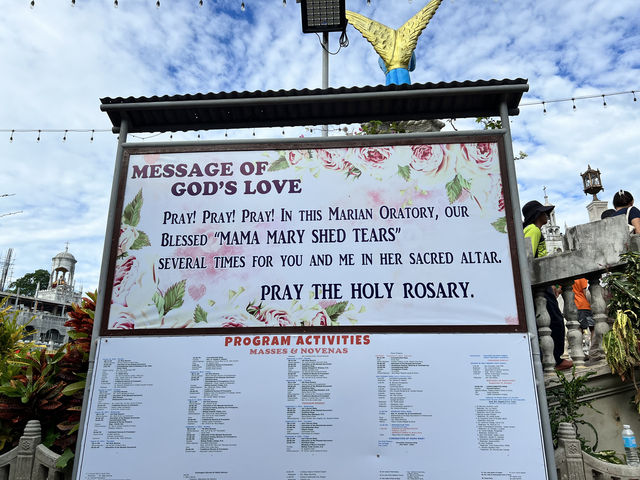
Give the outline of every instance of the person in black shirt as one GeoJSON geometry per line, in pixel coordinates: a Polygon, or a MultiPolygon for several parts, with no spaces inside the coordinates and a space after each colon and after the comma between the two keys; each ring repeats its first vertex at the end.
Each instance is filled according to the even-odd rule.
{"type": "Polygon", "coordinates": [[[640,210],[633,206],[634,199],[630,192],[624,190],[620,190],[613,196],[613,205],[616,211],[613,216],[625,215],[628,220],[628,224],[635,229],[630,233],[640,234],[640,210]]]}

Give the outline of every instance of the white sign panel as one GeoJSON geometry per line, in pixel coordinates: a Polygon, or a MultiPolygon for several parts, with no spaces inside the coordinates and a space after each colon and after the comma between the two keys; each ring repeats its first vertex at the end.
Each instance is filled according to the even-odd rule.
{"type": "Polygon", "coordinates": [[[79,479],[147,480],[156,479],[221,480],[262,477],[272,480],[360,479],[373,480],[427,479],[538,480],[546,476],[528,338],[525,334],[432,334],[428,335],[325,333],[303,335],[116,337],[100,340],[80,464],[79,479]]]}
{"type": "Polygon", "coordinates": [[[189,327],[340,326],[513,326],[519,324],[511,253],[507,231],[498,142],[290,149],[215,151],[128,152],[121,202],[122,217],[114,247],[107,329],[165,329],[189,327]]]}

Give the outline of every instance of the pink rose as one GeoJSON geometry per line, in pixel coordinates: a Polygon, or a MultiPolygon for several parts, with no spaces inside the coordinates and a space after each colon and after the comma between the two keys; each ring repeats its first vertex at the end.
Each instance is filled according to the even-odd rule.
{"type": "Polygon", "coordinates": [[[232,313],[220,316],[221,323],[221,327],[226,328],[235,328],[246,327],[263,326],[260,322],[256,321],[254,317],[247,315],[239,313],[232,313]]]}
{"type": "Polygon", "coordinates": [[[316,154],[318,158],[322,163],[324,167],[330,170],[336,170],[341,171],[344,167],[344,159],[339,151],[335,151],[323,149],[317,149],[316,154]]]}
{"type": "Polygon", "coordinates": [[[116,262],[112,293],[112,303],[117,303],[124,306],[128,306],[126,299],[127,296],[137,281],[139,266],[138,260],[134,256],[130,256],[123,259],[118,259],[116,262]]]}
{"type": "Polygon", "coordinates": [[[304,160],[308,160],[310,158],[310,154],[309,151],[304,150],[302,151],[290,151],[289,150],[287,159],[289,164],[292,166],[297,165],[300,161],[304,160]]]}
{"type": "Polygon", "coordinates": [[[415,145],[411,146],[412,152],[412,158],[409,166],[414,170],[430,174],[436,175],[449,169],[449,157],[446,145],[436,144],[430,145],[415,145]]]}
{"type": "Polygon", "coordinates": [[[136,229],[128,225],[123,225],[125,226],[120,228],[120,234],[118,242],[117,252],[117,256],[119,257],[129,250],[139,235],[136,229]]]}
{"type": "Polygon", "coordinates": [[[384,162],[390,158],[393,153],[393,147],[363,147],[357,150],[357,157],[365,163],[365,164],[380,168],[383,166],[384,162]]]}
{"type": "Polygon", "coordinates": [[[487,170],[492,169],[495,162],[497,161],[498,157],[497,145],[490,143],[479,143],[475,144],[462,144],[463,159],[473,163],[481,170],[487,170]]]}
{"type": "Polygon", "coordinates": [[[308,320],[304,321],[304,326],[326,326],[331,325],[331,319],[327,314],[325,310],[320,310],[309,322],[308,320]]]}
{"type": "Polygon", "coordinates": [[[223,323],[222,321],[221,327],[226,328],[236,328],[245,327],[246,325],[241,319],[233,318],[235,317],[224,316],[223,319],[223,323]]]}
{"type": "Polygon", "coordinates": [[[255,315],[257,319],[263,323],[268,326],[293,326],[293,323],[290,319],[287,312],[282,310],[272,309],[265,309],[260,311],[255,315]]]}
{"type": "Polygon", "coordinates": [[[120,305],[114,304],[111,308],[109,318],[110,316],[110,329],[135,329],[135,316],[130,312],[120,305]]]}
{"type": "Polygon", "coordinates": [[[497,206],[498,212],[504,212],[505,208],[504,197],[504,193],[503,188],[502,181],[500,177],[498,177],[498,180],[496,185],[496,189],[494,190],[495,194],[497,197],[497,206]]]}
{"type": "Polygon", "coordinates": [[[131,314],[126,312],[122,312],[122,313],[114,322],[112,326],[113,329],[135,329],[135,317],[131,314]]]}

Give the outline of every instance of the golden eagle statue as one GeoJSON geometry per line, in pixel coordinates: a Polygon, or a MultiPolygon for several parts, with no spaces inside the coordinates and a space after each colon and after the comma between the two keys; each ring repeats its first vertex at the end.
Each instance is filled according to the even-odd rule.
{"type": "Polygon", "coordinates": [[[415,66],[415,60],[414,51],[419,37],[441,4],[442,0],[432,0],[402,26],[395,30],[364,16],[351,11],[346,11],[346,18],[372,45],[375,50],[380,56],[386,70],[386,85],[393,84],[410,83],[409,70],[413,70],[410,66],[415,66]]]}

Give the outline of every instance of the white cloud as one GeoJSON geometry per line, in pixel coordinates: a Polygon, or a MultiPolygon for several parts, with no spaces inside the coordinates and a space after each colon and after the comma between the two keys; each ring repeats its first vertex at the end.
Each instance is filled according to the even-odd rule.
{"type": "MultiPolygon", "coordinates": [[[[237,1],[205,1],[201,8],[196,0],[163,1],[159,10],[152,0],[121,0],[117,10],[110,0],[77,0],[75,9],[67,2],[37,0],[34,10],[25,2],[6,2],[0,22],[0,56],[2,60],[0,129],[111,129],[110,121],[99,109],[99,97],[171,95],[185,93],[303,88],[318,88],[321,84],[321,52],[316,36],[301,34],[299,5],[290,0],[284,9],[280,0],[251,0],[243,14],[237,1]]],[[[489,1],[445,0],[421,37],[417,50],[418,65],[411,78],[416,83],[525,77],[531,86],[522,103],[640,89],[640,13],[634,0],[607,2],[592,0],[489,1]]],[[[50,268],[51,258],[67,244],[78,260],[76,281],[87,289],[97,287],[117,139],[110,133],[83,133],[69,132],[67,142],[62,141],[63,132],[34,134],[17,132],[9,143],[10,132],[0,132],[0,193],[16,193],[0,199],[0,214],[21,210],[23,214],[0,217],[0,257],[12,246],[16,252],[13,279],[38,268],[50,268]]],[[[618,188],[625,188],[640,197],[638,176],[640,105],[630,94],[606,97],[606,110],[601,99],[577,100],[575,113],[570,102],[548,103],[545,116],[540,105],[522,106],[520,116],[511,119],[515,151],[524,150],[530,155],[517,163],[521,201],[542,197],[542,186],[547,186],[551,201],[556,203],[559,223],[585,223],[587,198],[581,191],[580,175],[587,165],[601,169],[606,190],[602,198],[609,199],[618,188]]],[[[336,87],[385,83],[372,48],[353,28],[349,27],[350,46],[330,58],[330,85],[336,87]]],[[[400,0],[377,0],[368,8],[364,0],[348,0],[346,7],[398,28],[425,3],[400,0]]],[[[338,50],[338,34],[331,34],[330,51],[338,50]]],[[[280,128],[256,133],[260,137],[280,134],[280,128]]],[[[224,132],[205,132],[202,138],[221,138],[224,132]]],[[[245,131],[228,133],[230,138],[251,135],[245,131]]],[[[191,133],[175,134],[176,138],[195,138],[191,133]]],[[[287,129],[287,134],[298,136],[296,129],[287,129]]]]}

